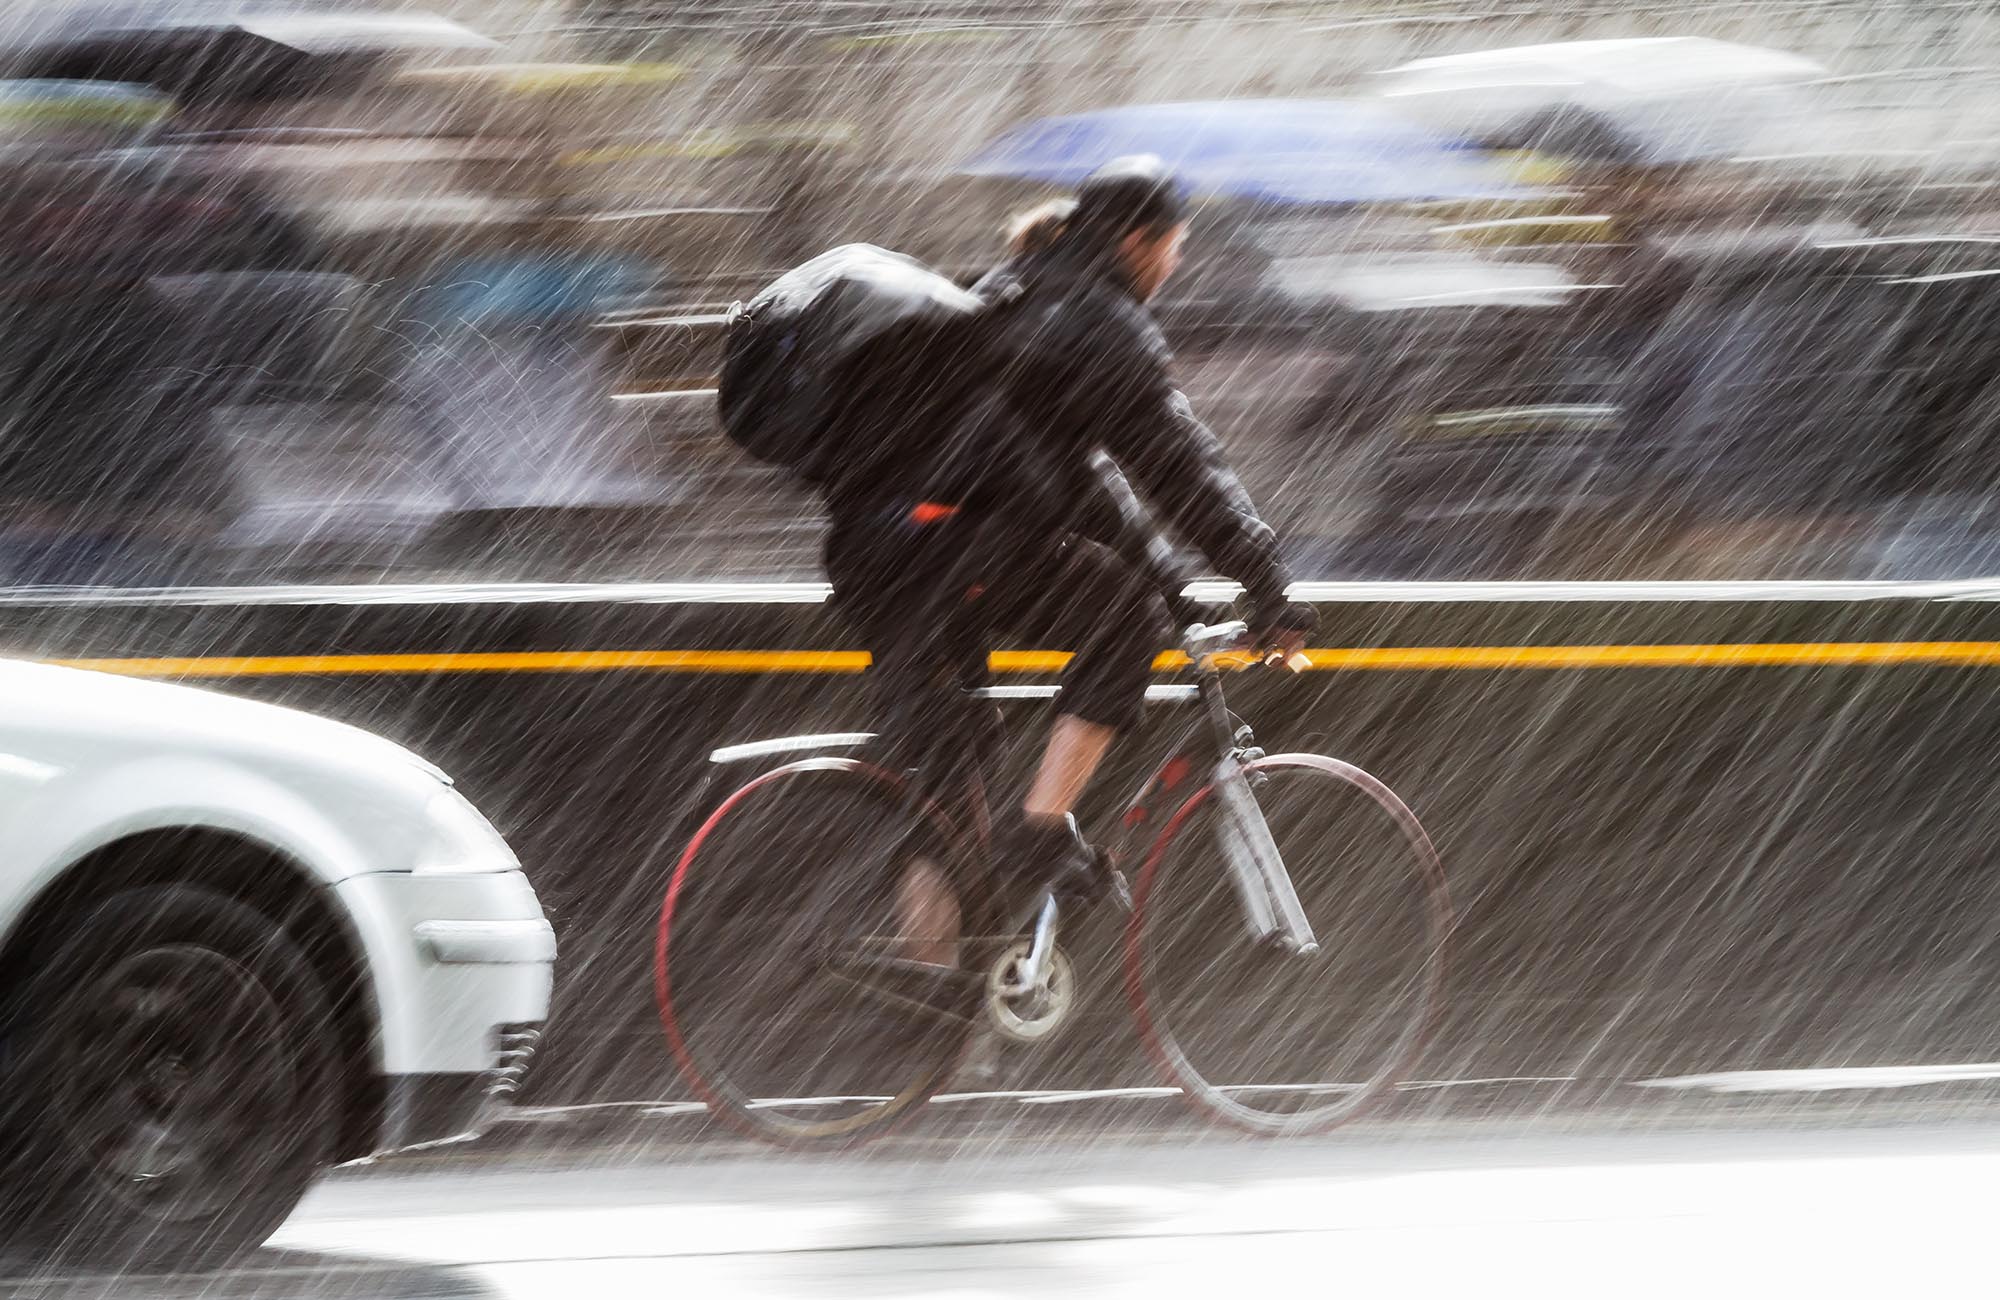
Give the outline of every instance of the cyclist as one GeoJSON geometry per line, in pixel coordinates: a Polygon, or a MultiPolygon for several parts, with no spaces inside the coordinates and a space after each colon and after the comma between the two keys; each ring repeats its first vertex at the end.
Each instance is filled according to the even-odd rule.
{"type": "MultiPolygon", "coordinates": [[[[932,688],[983,671],[988,643],[998,632],[1073,648],[1047,747],[1024,802],[995,829],[996,862],[1012,884],[1094,896],[1106,887],[1098,856],[1079,836],[1071,812],[1116,736],[1137,725],[1154,656],[1170,634],[1164,591],[1178,589],[1167,552],[1116,471],[1121,471],[1214,565],[1243,585],[1260,645],[1295,653],[1314,623],[1311,607],[1287,603],[1287,578],[1272,531],[1260,518],[1216,440],[1171,382],[1167,344],[1146,305],[1180,263],[1187,224],[1174,177],[1153,157],[1111,163],[1080,186],[1071,208],[1044,210],[1017,242],[1023,251],[977,286],[990,303],[975,360],[989,403],[959,401],[968,358],[909,383],[882,385],[875,401],[855,399],[846,418],[895,420],[928,402],[941,414],[926,436],[832,484],[826,566],[838,609],[872,649],[890,735],[941,731],[922,711],[950,694],[932,688]]],[[[940,879],[904,882],[905,920],[955,934],[955,910],[940,879]]]]}

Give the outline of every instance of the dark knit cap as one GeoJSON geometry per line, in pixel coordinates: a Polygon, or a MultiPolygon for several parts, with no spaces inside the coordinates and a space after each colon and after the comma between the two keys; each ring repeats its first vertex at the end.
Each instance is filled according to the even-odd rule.
{"type": "Polygon", "coordinates": [[[1185,219],[1184,201],[1176,178],[1157,155],[1137,155],[1117,159],[1105,165],[1084,181],[1075,194],[1076,207],[1067,224],[1071,235],[1085,244],[1112,245],[1136,229],[1171,227],[1185,219]]]}

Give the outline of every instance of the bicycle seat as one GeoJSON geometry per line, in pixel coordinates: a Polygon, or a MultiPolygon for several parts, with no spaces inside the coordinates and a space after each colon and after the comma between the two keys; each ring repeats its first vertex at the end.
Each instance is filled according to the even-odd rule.
{"type": "Polygon", "coordinates": [[[881,761],[894,768],[923,771],[929,779],[943,780],[971,765],[978,768],[997,756],[1006,743],[1004,718],[996,704],[973,689],[955,686],[917,692],[897,702],[892,718],[879,731],[872,747],[881,761]]]}

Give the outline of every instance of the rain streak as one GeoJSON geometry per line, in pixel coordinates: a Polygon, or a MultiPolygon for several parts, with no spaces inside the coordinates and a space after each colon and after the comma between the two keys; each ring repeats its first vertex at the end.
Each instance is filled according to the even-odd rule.
{"type": "Polygon", "coordinates": [[[1337,1287],[1442,1296],[1518,1276],[1547,1294],[1915,1294],[1984,1277],[1982,1194],[2000,1168],[2000,773],[2000,10],[1969,0],[1519,0],[426,0],[0,0],[0,1300],[510,1300],[602,1296],[1182,1296],[1337,1287]]]}

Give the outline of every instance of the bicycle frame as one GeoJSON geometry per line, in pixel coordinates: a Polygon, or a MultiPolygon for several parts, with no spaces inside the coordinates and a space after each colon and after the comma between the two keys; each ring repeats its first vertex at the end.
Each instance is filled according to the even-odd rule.
{"type": "MultiPolygon", "coordinates": [[[[1154,803],[1172,804],[1160,810],[1168,816],[1196,792],[1183,786],[1194,772],[1202,771],[1213,788],[1219,817],[1216,834],[1252,943],[1276,944],[1302,956],[1318,951],[1318,943],[1254,793],[1256,778],[1245,766],[1263,755],[1249,726],[1228,710],[1219,655],[1241,647],[1249,630],[1241,621],[1211,625],[1191,624],[1182,635],[1182,648],[1191,662],[1194,684],[1150,688],[1151,698],[1191,698],[1200,707],[1164,760],[1124,805],[1120,819],[1122,832],[1111,853],[1114,864],[1139,861],[1153,840],[1154,803]]],[[[960,780],[929,783],[925,794],[962,833],[973,850],[983,855],[989,848],[986,774],[973,765],[960,780]]],[[[717,749],[710,757],[717,764],[786,756],[800,758],[831,749],[861,749],[875,739],[873,733],[857,732],[783,738],[717,749]]],[[[1059,916],[1054,896],[1045,894],[1019,922],[1031,937],[1030,952],[1014,981],[1022,992],[1034,989],[1046,970],[1059,916]]],[[[1000,686],[975,692],[982,699],[1037,698],[1054,688],[1000,686]]]]}

